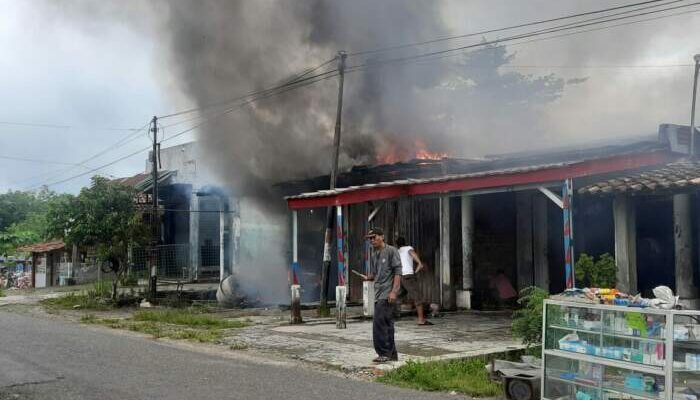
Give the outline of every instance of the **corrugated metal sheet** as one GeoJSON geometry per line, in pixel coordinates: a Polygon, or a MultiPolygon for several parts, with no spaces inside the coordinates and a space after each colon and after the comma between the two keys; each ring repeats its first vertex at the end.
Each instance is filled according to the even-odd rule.
{"type": "Polygon", "coordinates": [[[597,195],[630,194],[650,194],[664,192],[684,191],[690,188],[696,188],[700,187],[700,162],[682,161],[668,164],[660,168],[651,169],[646,171],[629,174],[620,174],[612,178],[605,180],[583,187],[578,190],[578,194],[597,195]]]}
{"type": "Polygon", "coordinates": [[[65,244],[61,239],[52,241],[41,243],[20,247],[17,250],[21,252],[25,252],[40,253],[58,250],[65,248],[65,244]]]}

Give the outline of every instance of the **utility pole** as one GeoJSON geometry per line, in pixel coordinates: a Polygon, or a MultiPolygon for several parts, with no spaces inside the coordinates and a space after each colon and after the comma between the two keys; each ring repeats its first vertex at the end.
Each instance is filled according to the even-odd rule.
{"type": "Polygon", "coordinates": [[[696,54],[694,57],[695,65],[693,90],[691,112],[690,135],[690,156],[693,157],[695,156],[695,115],[696,97],[697,91],[698,75],[700,68],[700,54],[696,54]]]}
{"type": "Polygon", "coordinates": [[[150,253],[150,269],[149,292],[151,301],[155,301],[157,290],[158,245],[160,241],[160,221],[158,215],[158,148],[159,144],[157,140],[157,118],[155,115],[152,120],[152,126],[151,131],[153,135],[152,152],[152,179],[153,183],[152,194],[152,210],[151,221],[152,235],[150,253]]]}
{"type": "MultiPolygon", "coordinates": [[[[332,257],[331,256],[331,248],[333,227],[334,215],[334,207],[327,207],[327,221],[324,240],[323,262],[321,274],[321,287],[319,311],[319,316],[329,316],[330,312],[328,307],[327,300],[329,281],[329,274],[332,257]]],[[[345,67],[345,62],[347,55],[344,51],[339,51],[337,55],[339,76],[339,87],[336,119],[330,178],[330,190],[335,189],[337,176],[339,153],[341,130],[342,105],[345,67]]]]}

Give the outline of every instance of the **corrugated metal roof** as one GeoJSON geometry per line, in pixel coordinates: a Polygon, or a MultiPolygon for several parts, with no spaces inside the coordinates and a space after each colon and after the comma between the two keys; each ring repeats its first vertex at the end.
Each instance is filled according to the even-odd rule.
{"type": "Polygon", "coordinates": [[[23,252],[29,252],[38,253],[47,252],[51,251],[58,250],[65,248],[65,243],[61,240],[53,240],[55,241],[50,241],[42,243],[39,243],[20,247],[16,250],[23,252]]]}
{"type": "Polygon", "coordinates": [[[556,163],[495,170],[474,173],[456,174],[446,175],[432,178],[420,179],[406,179],[355,186],[351,186],[332,190],[324,190],[306,193],[294,196],[288,196],[284,198],[288,200],[296,199],[331,196],[352,191],[381,187],[399,186],[403,185],[414,184],[435,183],[468,178],[472,178],[485,177],[518,173],[529,172],[553,168],[563,167],[579,163],[579,160],[574,162],[556,163]]]}
{"type": "Polygon", "coordinates": [[[668,150],[668,145],[657,140],[642,140],[628,143],[604,146],[554,151],[495,156],[480,161],[472,160],[461,167],[469,170],[458,173],[446,174],[424,178],[402,179],[342,187],[334,190],[320,190],[284,197],[287,200],[321,197],[327,197],[349,192],[379,187],[401,186],[401,185],[445,182],[458,179],[484,177],[536,171],[550,168],[563,167],[587,161],[629,154],[636,154],[668,150]]]}
{"type": "Polygon", "coordinates": [[[635,173],[620,174],[612,178],[588,185],[578,190],[579,194],[596,195],[629,194],[648,194],[667,191],[670,192],[686,190],[690,188],[696,188],[700,187],[700,162],[693,162],[685,160],[668,164],[662,167],[635,173]]]}
{"type": "MultiPolygon", "coordinates": [[[[113,180],[113,182],[122,184],[133,187],[139,191],[146,191],[151,189],[153,180],[151,173],[141,173],[129,177],[119,178],[113,180]]],[[[158,180],[159,184],[164,184],[168,183],[169,179],[176,174],[176,171],[163,170],[158,172],[158,180]]]]}

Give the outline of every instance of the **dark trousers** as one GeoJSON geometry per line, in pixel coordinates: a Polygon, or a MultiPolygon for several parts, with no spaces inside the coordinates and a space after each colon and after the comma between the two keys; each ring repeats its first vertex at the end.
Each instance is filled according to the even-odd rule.
{"type": "Polygon", "coordinates": [[[380,356],[385,356],[394,359],[398,359],[394,338],[394,305],[385,300],[380,300],[375,302],[373,321],[373,342],[376,353],[380,356]]]}

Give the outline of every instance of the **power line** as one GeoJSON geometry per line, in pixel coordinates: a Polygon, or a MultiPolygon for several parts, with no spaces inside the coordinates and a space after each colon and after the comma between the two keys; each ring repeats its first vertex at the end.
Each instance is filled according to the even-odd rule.
{"type": "MultiPolygon", "coordinates": [[[[95,159],[109,152],[117,149],[137,139],[140,133],[144,131],[148,126],[149,122],[132,133],[121,139],[97,153],[76,164],[82,166],[85,168],[91,168],[85,165],[86,163],[95,159]]],[[[60,176],[72,171],[76,167],[71,167],[58,171],[54,171],[38,175],[18,181],[9,184],[12,185],[25,181],[34,181],[38,179],[45,180],[52,180],[56,179],[60,176]]],[[[44,185],[30,185],[27,187],[39,187],[44,185]]]]}
{"type": "MultiPolygon", "coordinates": [[[[484,47],[490,45],[549,34],[588,26],[592,26],[625,19],[646,15],[654,14],[666,11],[698,5],[700,2],[696,2],[685,5],[678,6],[621,17],[613,18],[602,21],[588,23],[575,25],[567,24],[530,32],[468,45],[409,56],[388,59],[371,62],[367,62],[349,67],[347,71],[353,71],[369,67],[390,64],[405,62],[453,53],[479,47],[484,47]]],[[[659,17],[634,21],[618,25],[628,25],[634,23],[644,22],[647,20],[659,19],[688,13],[689,12],[672,14],[659,17]]],[[[609,26],[600,29],[610,28],[614,26],[609,26]]],[[[576,33],[582,33],[586,31],[573,32],[576,33]]],[[[692,13],[698,10],[693,10],[692,13]]]]}
{"type": "MultiPolygon", "coordinates": [[[[348,54],[348,57],[362,55],[373,54],[401,49],[411,47],[421,46],[441,42],[488,34],[503,31],[516,29],[531,26],[552,22],[601,13],[653,3],[657,3],[664,0],[652,0],[641,2],[581,13],[567,15],[559,17],[520,24],[499,28],[491,29],[470,33],[445,37],[419,42],[391,46],[369,50],[353,52],[348,54]]],[[[665,4],[678,2],[684,0],[676,0],[665,4]]]]}
{"type": "Polygon", "coordinates": [[[122,128],[102,127],[80,126],[66,125],[62,124],[44,123],[18,122],[16,121],[0,121],[0,125],[31,127],[46,128],[67,130],[72,129],[87,129],[91,130],[112,131],[137,131],[139,128],[122,128]]]}
{"type": "Polygon", "coordinates": [[[20,157],[10,156],[4,155],[0,155],[0,159],[3,159],[16,161],[36,163],[45,164],[63,165],[70,166],[79,166],[86,167],[80,164],[55,161],[39,159],[26,158],[20,157]]]}
{"type": "Polygon", "coordinates": [[[337,72],[337,69],[326,71],[312,76],[304,77],[308,74],[319,69],[335,60],[334,58],[324,62],[316,67],[308,69],[299,75],[295,76],[281,84],[268,88],[251,92],[244,95],[213,103],[203,106],[189,109],[157,117],[160,119],[164,119],[199,111],[210,108],[223,106],[252,97],[265,94],[271,92],[293,85],[315,79],[322,76],[326,76],[337,72]]]}

